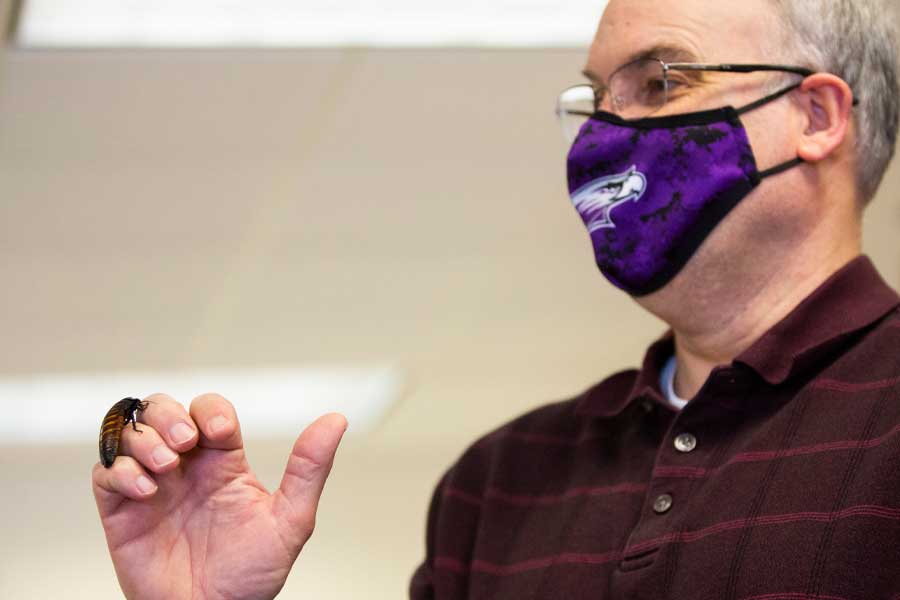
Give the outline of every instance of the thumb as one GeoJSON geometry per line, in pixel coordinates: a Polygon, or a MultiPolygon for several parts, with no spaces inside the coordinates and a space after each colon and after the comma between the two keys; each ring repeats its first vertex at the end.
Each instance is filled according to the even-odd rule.
{"type": "Polygon", "coordinates": [[[275,499],[275,515],[279,517],[296,533],[300,535],[301,546],[313,532],[318,502],[331,469],[337,448],[347,427],[347,419],[339,413],[330,413],[320,417],[306,428],[295,442],[275,499]]]}

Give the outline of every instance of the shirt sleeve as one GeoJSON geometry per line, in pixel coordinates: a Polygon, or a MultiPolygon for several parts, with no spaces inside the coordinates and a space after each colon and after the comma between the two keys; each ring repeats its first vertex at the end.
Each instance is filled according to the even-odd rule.
{"type": "Polygon", "coordinates": [[[431,500],[428,513],[426,535],[426,555],[424,560],[415,571],[410,582],[409,595],[410,600],[437,600],[434,581],[434,562],[436,545],[438,517],[440,513],[443,494],[449,475],[449,470],[437,485],[431,500]]]}

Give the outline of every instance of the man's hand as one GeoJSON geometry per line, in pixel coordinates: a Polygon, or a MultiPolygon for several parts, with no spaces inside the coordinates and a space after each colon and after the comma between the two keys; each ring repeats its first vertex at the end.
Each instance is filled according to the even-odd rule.
{"type": "Polygon", "coordinates": [[[279,488],[270,495],[255,477],[246,461],[239,424],[233,406],[218,394],[206,394],[193,399],[189,413],[170,396],[155,394],[141,418],[140,433],[127,426],[123,432],[120,455],[109,470],[97,463],[92,470],[93,490],[118,579],[127,599],[270,599],[280,591],[295,559],[313,531],[317,506],[338,445],[347,425],[345,417],[336,413],[325,415],[310,425],[296,440],[279,488]]]}

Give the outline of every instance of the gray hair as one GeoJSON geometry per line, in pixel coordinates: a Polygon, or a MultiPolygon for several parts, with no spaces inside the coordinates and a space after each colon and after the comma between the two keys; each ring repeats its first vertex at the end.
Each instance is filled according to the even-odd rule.
{"type": "Polygon", "coordinates": [[[813,69],[834,74],[846,81],[860,102],[853,112],[857,129],[857,185],[865,203],[875,195],[895,151],[900,115],[900,73],[896,27],[897,17],[884,0],[771,0],[783,16],[784,40],[791,59],[813,69]]]}

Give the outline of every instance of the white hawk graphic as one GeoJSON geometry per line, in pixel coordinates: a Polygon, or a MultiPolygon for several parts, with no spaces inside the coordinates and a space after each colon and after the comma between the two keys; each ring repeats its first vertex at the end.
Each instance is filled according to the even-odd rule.
{"type": "Polygon", "coordinates": [[[623,173],[603,177],[595,180],[583,186],[571,195],[571,199],[575,207],[579,212],[591,233],[603,228],[615,228],[615,224],[612,220],[611,213],[614,208],[628,201],[638,201],[643,195],[646,189],[646,177],[633,166],[623,173]]]}

